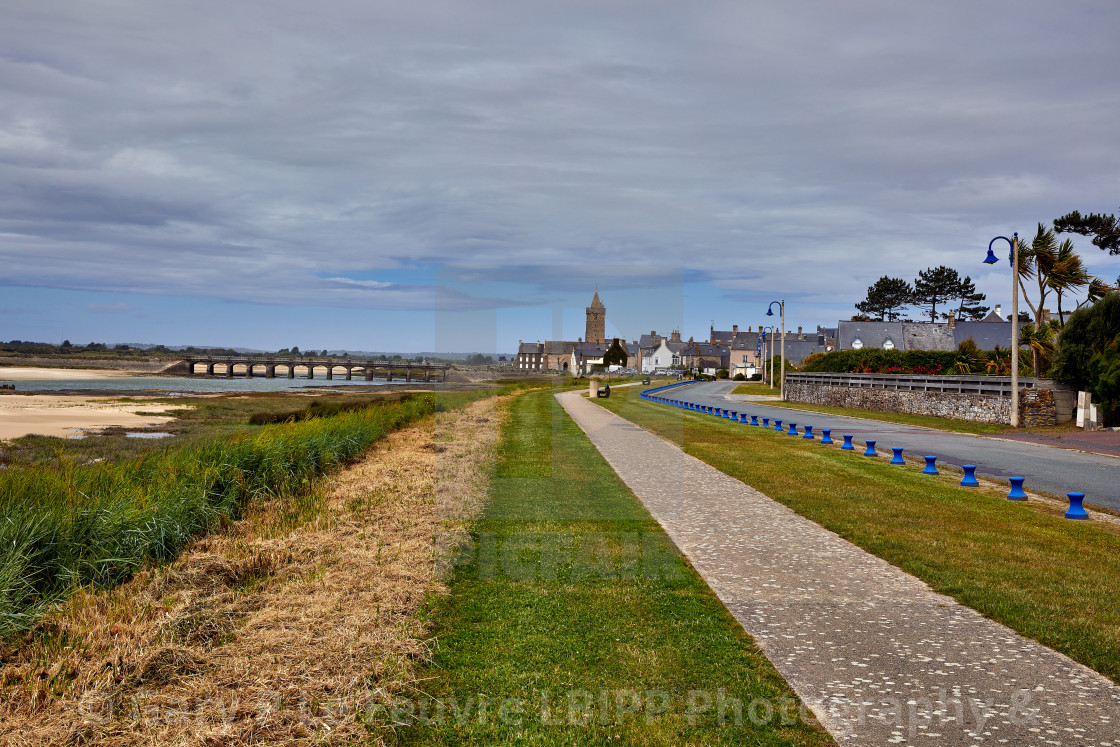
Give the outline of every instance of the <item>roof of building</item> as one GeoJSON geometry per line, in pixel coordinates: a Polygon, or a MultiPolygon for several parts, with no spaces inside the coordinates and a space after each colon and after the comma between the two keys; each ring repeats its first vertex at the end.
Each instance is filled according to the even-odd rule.
{"type": "Polygon", "coordinates": [[[940,324],[916,322],[902,322],[905,344],[900,344],[898,340],[894,341],[897,348],[904,350],[917,350],[940,351],[955,349],[956,345],[953,333],[946,324],[940,324]]]}
{"type": "MultiPolygon", "coordinates": [[[[788,339],[785,343],[785,351],[786,359],[791,363],[795,365],[799,364],[807,357],[811,354],[818,352],[826,352],[825,346],[818,343],[817,335],[812,335],[803,340],[793,339],[788,339]]],[[[775,345],[775,356],[779,351],[779,346],[775,345]]]]}
{"type": "Polygon", "coordinates": [[[546,341],[543,345],[543,353],[551,355],[566,355],[571,353],[575,348],[577,343],[573,341],[546,341]]]}
{"type": "Polygon", "coordinates": [[[521,342],[518,348],[518,354],[525,354],[534,355],[539,354],[543,351],[544,347],[540,342],[529,343],[521,342]]]}
{"type": "Polygon", "coordinates": [[[686,354],[696,356],[721,356],[729,354],[730,350],[726,345],[716,344],[708,342],[700,342],[695,341],[686,344],[686,354]]]}
{"type": "Polygon", "coordinates": [[[838,321],[837,338],[838,349],[849,350],[854,348],[853,342],[858,339],[861,343],[860,347],[874,347],[883,348],[885,343],[889,338],[897,349],[905,349],[902,322],[848,321],[838,321]]]}
{"type": "Polygon", "coordinates": [[[574,351],[577,356],[584,357],[602,357],[613,343],[582,342],[576,344],[574,351]]]}
{"type": "Polygon", "coordinates": [[[993,350],[996,345],[1003,349],[1011,348],[1011,324],[1007,321],[1000,320],[995,322],[982,321],[974,322],[957,322],[953,331],[954,348],[962,342],[971,338],[981,350],[993,350]]]}
{"type": "Polygon", "coordinates": [[[598,309],[606,308],[601,302],[598,295],[597,289],[594,294],[593,300],[591,304],[591,308],[598,309]]]}

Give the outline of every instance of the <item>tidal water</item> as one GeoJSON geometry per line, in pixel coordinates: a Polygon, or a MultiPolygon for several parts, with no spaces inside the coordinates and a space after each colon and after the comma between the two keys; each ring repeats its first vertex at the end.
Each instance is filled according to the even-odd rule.
{"type": "MultiPolygon", "coordinates": [[[[242,377],[229,378],[221,377],[147,377],[143,376],[106,379],[42,380],[23,380],[15,382],[16,390],[23,392],[96,390],[100,392],[108,391],[125,393],[143,391],[150,391],[168,395],[183,395],[199,393],[255,392],[281,391],[313,387],[336,386],[384,386],[387,382],[383,379],[375,379],[369,382],[357,377],[350,381],[337,377],[329,382],[321,375],[315,379],[297,378],[293,379],[256,377],[249,379],[242,377]]],[[[403,379],[396,379],[392,383],[405,383],[403,379]]]]}

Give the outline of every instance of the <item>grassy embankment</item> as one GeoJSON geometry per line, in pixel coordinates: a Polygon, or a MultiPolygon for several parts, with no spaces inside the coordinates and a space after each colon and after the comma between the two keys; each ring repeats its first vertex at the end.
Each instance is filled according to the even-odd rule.
{"type": "Polygon", "coordinates": [[[10,469],[0,472],[0,551],[0,637],[29,628],[44,609],[83,584],[112,585],[128,577],[138,566],[173,558],[190,539],[237,517],[246,505],[257,497],[305,493],[316,478],[347,462],[390,431],[440,409],[462,405],[488,393],[477,391],[409,397],[331,417],[252,428],[251,432],[204,439],[183,446],[163,448],[124,462],[80,466],[74,459],[60,458],[57,465],[10,469]]]}
{"type": "Polygon", "coordinates": [[[640,400],[637,392],[621,394],[600,404],[679,445],[688,453],[741,480],[806,517],[930,584],[935,589],[1119,682],[1120,678],[1120,539],[1113,526],[1065,520],[1052,509],[1005,500],[1006,489],[970,489],[957,486],[958,478],[923,476],[918,465],[890,466],[886,457],[869,458],[778,433],[640,400]]]}
{"type": "Polygon", "coordinates": [[[733,390],[732,394],[737,394],[763,396],[779,396],[779,389],[760,382],[750,382],[740,384],[733,390]]]}
{"type": "Polygon", "coordinates": [[[473,548],[464,554],[450,584],[451,594],[433,609],[436,652],[422,682],[423,694],[389,719],[403,726],[400,735],[405,743],[454,744],[464,743],[601,744],[617,740],[632,744],[714,744],[809,745],[832,744],[826,732],[795,717],[795,709],[787,704],[787,724],[778,716],[753,724],[747,709],[759,698],[773,705],[796,702],[793,693],[707,586],[679,555],[666,535],[547,390],[512,399],[499,444],[489,503],[472,530],[473,548]],[[736,723],[732,698],[742,703],[742,718],[736,723]],[[718,724],[721,697],[728,723],[718,724]]]}

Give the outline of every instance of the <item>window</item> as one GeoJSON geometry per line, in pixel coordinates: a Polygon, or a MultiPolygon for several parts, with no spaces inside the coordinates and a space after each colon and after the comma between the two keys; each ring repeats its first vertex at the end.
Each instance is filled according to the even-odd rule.
{"type": "Polygon", "coordinates": [[[883,344],[883,349],[890,350],[895,348],[892,338],[887,337],[883,344]]]}
{"type": "Polygon", "coordinates": [[[852,349],[860,349],[864,346],[861,338],[857,337],[852,342],[852,349]]]}

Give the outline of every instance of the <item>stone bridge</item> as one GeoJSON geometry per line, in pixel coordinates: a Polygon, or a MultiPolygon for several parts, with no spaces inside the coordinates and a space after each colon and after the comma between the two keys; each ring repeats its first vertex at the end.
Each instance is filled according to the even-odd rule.
{"type": "Polygon", "coordinates": [[[323,372],[327,380],[332,380],[336,373],[348,380],[358,376],[369,382],[376,378],[384,378],[388,381],[393,381],[394,377],[408,381],[421,380],[428,382],[433,381],[433,371],[438,377],[438,381],[445,381],[449,365],[366,359],[337,359],[310,356],[304,357],[288,356],[270,357],[244,356],[220,357],[205,356],[201,357],[184,357],[183,361],[190,375],[224,376],[230,378],[239,375],[248,378],[258,375],[256,371],[261,370],[265,378],[275,378],[280,368],[289,380],[298,376],[314,380],[316,368],[323,372]]]}

